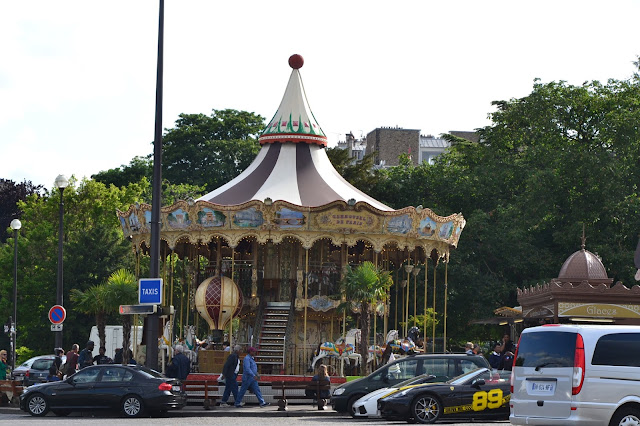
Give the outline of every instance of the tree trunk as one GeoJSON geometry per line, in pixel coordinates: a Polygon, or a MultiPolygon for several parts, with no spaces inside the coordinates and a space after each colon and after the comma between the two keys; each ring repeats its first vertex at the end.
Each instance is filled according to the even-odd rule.
{"type": "Polygon", "coordinates": [[[361,375],[366,376],[368,373],[367,363],[368,353],[368,338],[370,331],[370,324],[369,303],[362,303],[362,309],[360,317],[361,319],[360,323],[361,329],[360,353],[361,357],[361,375]]]}
{"type": "Polygon", "coordinates": [[[98,349],[98,353],[101,346],[106,346],[106,316],[104,312],[96,313],[96,324],[98,331],[98,335],[100,342],[94,342],[96,347],[98,349]]]}
{"type": "Polygon", "coordinates": [[[129,349],[131,337],[132,317],[131,315],[122,315],[122,320],[123,330],[122,328],[123,336],[123,362],[122,360],[123,365],[128,364],[130,357],[129,349]]]}

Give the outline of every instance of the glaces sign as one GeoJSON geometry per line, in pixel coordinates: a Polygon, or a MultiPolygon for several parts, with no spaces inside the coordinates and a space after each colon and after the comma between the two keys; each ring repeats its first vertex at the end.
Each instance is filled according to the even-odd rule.
{"type": "Polygon", "coordinates": [[[558,315],[562,317],[569,316],[577,316],[599,318],[640,318],[640,305],[622,304],[591,304],[560,302],[558,305],[558,315]]]}
{"type": "Polygon", "coordinates": [[[139,279],[139,304],[162,304],[162,295],[163,283],[162,279],[158,278],[148,278],[144,279],[139,279]]]}

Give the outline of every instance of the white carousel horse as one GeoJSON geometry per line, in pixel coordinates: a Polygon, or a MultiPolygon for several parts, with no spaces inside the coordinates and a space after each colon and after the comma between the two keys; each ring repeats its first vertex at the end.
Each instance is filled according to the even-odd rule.
{"type": "MultiPolygon", "coordinates": [[[[325,342],[320,344],[317,351],[317,355],[313,359],[310,368],[313,372],[317,361],[325,357],[336,357],[340,359],[344,362],[345,359],[355,360],[356,365],[359,365],[361,361],[361,355],[357,353],[355,345],[346,342],[346,338],[341,337],[335,342],[325,342]]],[[[347,332],[347,337],[354,337],[357,344],[359,342],[360,334],[360,329],[352,329],[347,332]]]]}
{"type": "Polygon", "coordinates": [[[190,360],[192,365],[197,362],[197,354],[195,349],[198,345],[196,336],[195,335],[195,325],[188,325],[184,327],[185,332],[184,345],[184,353],[190,360]]]}
{"type": "Polygon", "coordinates": [[[166,360],[173,355],[173,349],[171,343],[172,322],[168,320],[163,328],[163,332],[162,336],[158,340],[158,347],[159,353],[161,357],[161,366],[163,374],[165,373],[166,360]]]}

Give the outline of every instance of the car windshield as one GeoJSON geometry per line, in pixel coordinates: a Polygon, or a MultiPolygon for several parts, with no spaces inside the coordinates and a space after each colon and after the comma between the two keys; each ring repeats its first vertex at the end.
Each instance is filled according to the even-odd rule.
{"type": "Polygon", "coordinates": [[[430,380],[434,378],[435,377],[433,375],[425,374],[419,376],[411,378],[394,385],[393,387],[395,388],[399,388],[416,384],[419,384],[430,380]]]}
{"type": "Polygon", "coordinates": [[[489,370],[485,368],[479,368],[474,370],[467,373],[465,373],[447,381],[446,383],[454,385],[461,385],[468,381],[470,379],[477,375],[478,375],[482,372],[487,371],[489,370]]]}

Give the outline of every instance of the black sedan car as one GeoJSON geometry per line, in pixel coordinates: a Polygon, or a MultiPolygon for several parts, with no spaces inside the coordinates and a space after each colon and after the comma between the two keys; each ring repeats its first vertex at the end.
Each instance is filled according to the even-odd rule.
{"type": "Polygon", "coordinates": [[[166,378],[160,373],[142,366],[104,364],[85,368],[65,380],[34,385],[26,388],[20,398],[20,408],[34,416],[44,416],[50,411],[59,416],[67,416],[71,411],[103,409],[121,411],[125,417],[137,417],[146,412],[165,412],[171,409],[182,409],[186,403],[186,394],[182,391],[179,380],[166,378]]]}
{"type": "Polygon", "coordinates": [[[510,372],[494,372],[486,368],[480,368],[457,377],[444,383],[431,383],[413,386],[407,386],[393,391],[378,401],[378,407],[382,416],[386,419],[401,419],[406,420],[410,423],[433,423],[440,419],[469,418],[478,419],[482,418],[507,419],[509,415],[510,385],[510,372]]]}

